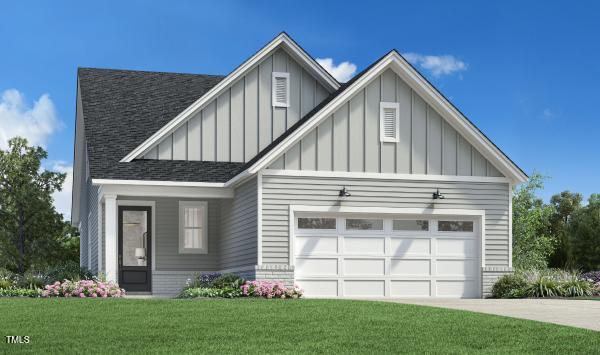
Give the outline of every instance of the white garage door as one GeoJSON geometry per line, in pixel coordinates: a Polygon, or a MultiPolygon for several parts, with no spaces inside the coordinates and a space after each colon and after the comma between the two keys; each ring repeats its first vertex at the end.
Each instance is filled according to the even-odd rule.
{"type": "Polygon", "coordinates": [[[415,218],[397,217],[392,218],[341,216],[320,216],[308,215],[297,217],[295,225],[295,243],[294,248],[296,281],[305,291],[306,296],[313,297],[480,297],[479,277],[480,273],[480,246],[476,220],[458,217],[434,217],[420,216],[415,218]]]}

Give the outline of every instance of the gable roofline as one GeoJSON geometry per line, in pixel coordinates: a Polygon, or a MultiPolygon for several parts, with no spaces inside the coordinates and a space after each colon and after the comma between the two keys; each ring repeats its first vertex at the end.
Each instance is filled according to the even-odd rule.
{"type": "Polygon", "coordinates": [[[341,104],[351,99],[353,95],[386,69],[390,68],[404,80],[408,83],[410,87],[423,97],[427,103],[440,112],[449,124],[455,129],[488,160],[495,163],[501,172],[511,180],[518,183],[527,181],[528,176],[443,95],[409,63],[396,50],[392,50],[371,65],[319,105],[246,164],[240,171],[240,175],[254,174],[266,167],[326,118],[333,114],[341,104]]]}
{"type": "Polygon", "coordinates": [[[301,47],[285,32],[281,32],[280,34],[230,73],[225,78],[206,93],[142,143],[120,160],[120,162],[129,162],[144,154],[164,137],[175,130],[184,122],[200,110],[207,104],[223,92],[228,87],[259,63],[263,59],[281,45],[293,58],[307,65],[310,72],[321,80],[330,90],[334,91],[339,89],[340,83],[328,72],[311,56],[301,47]]]}

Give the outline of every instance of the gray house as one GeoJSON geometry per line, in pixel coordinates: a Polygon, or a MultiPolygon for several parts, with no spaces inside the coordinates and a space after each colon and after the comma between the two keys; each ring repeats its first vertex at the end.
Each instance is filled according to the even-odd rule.
{"type": "Polygon", "coordinates": [[[393,49],[348,82],[341,85],[284,32],[226,76],[79,68],[78,79],[72,223],[81,231],[81,264],[118,282],[128,291],[167,295],[176,294],[191,275],[202,272],[234,272],[252,279],[275,279],[300,285],[309,297],[481,297],[488,294],[493,280],[512,270],[511,187],[526,180],[528,176],[393,49]]]}

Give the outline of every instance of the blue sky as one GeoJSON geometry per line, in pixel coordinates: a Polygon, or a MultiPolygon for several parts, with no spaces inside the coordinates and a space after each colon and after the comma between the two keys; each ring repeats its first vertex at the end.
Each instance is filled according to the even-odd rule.
{"type": "MultiPolygon", "coordinates": [[[[392,48],[408,54],[421,71],[506,153],[528,173],[537,171],[551,177],[541,195],[546,198],[565,189],[583,193],[586,199],[590,193],[599,192],[600,150],[597,135],[600,130],[600,115],[595,107],[600,97],[598,82],[600,78],[600,4],[591,1],[571,2],[451,2],[372,3],[369,7],[357,2],[237,2],[221,1],[211,4],[194,1],[160,1],[42,2],[14,1],[1,5],[0,22],[0,146],[5,145],[6,136],[20,132],[49,150],[48,167],[68,172],[72,161],[77,66],[199,73],[226,74],[284,29],[316,58],[332,58],[334,66],[346,61],[350,63],[337,71],[349,74],[354,65],[360,70],[392,48]]],[[[56,197],[61,210],[68,211],[69,190],[56,197]]]]}

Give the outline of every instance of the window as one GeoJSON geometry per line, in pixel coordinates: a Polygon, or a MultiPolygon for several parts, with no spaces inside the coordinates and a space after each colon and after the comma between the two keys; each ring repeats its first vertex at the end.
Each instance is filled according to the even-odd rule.
{"type": "Polygon", "coordinates": [[[383,220],[379,219],[346,219],[346,230],[383,230],[383,220]]]}
{"type": "Polygon", "coordinates": [[[298,228],[301,229],[336,229],[336,218],[298,218],[298,228]]]}
{"type": "Polygon", "coordinates": [[[272,77],[272,103],[273,107],[290,107],[289,100],[290,102],[289,94],[290,88],[289,77],[289,73],[273,72],[272,77]]]}
{"type": "Polygon", "coordinates": [[[429,224],[428,220],[393,220],[393,231],[429,231],[429,224]]]}
{"type": "Polygon", "coordinates": [[[207,216],[208,206],[207,202],[201,201],[179,201],[179,253],[184,254],[204,254],[208,253],[207,226],[207,216]]]}
{"type": "Polygon", "coordinates": [[[438,231],[451,232],[473,232],[473,221],[438,221],[438,231]]]}
{"type": "Polygon", "coordinates": [[[380,142],[399,142],[399,104],[392,102],[380,102],[380,142]]]}

